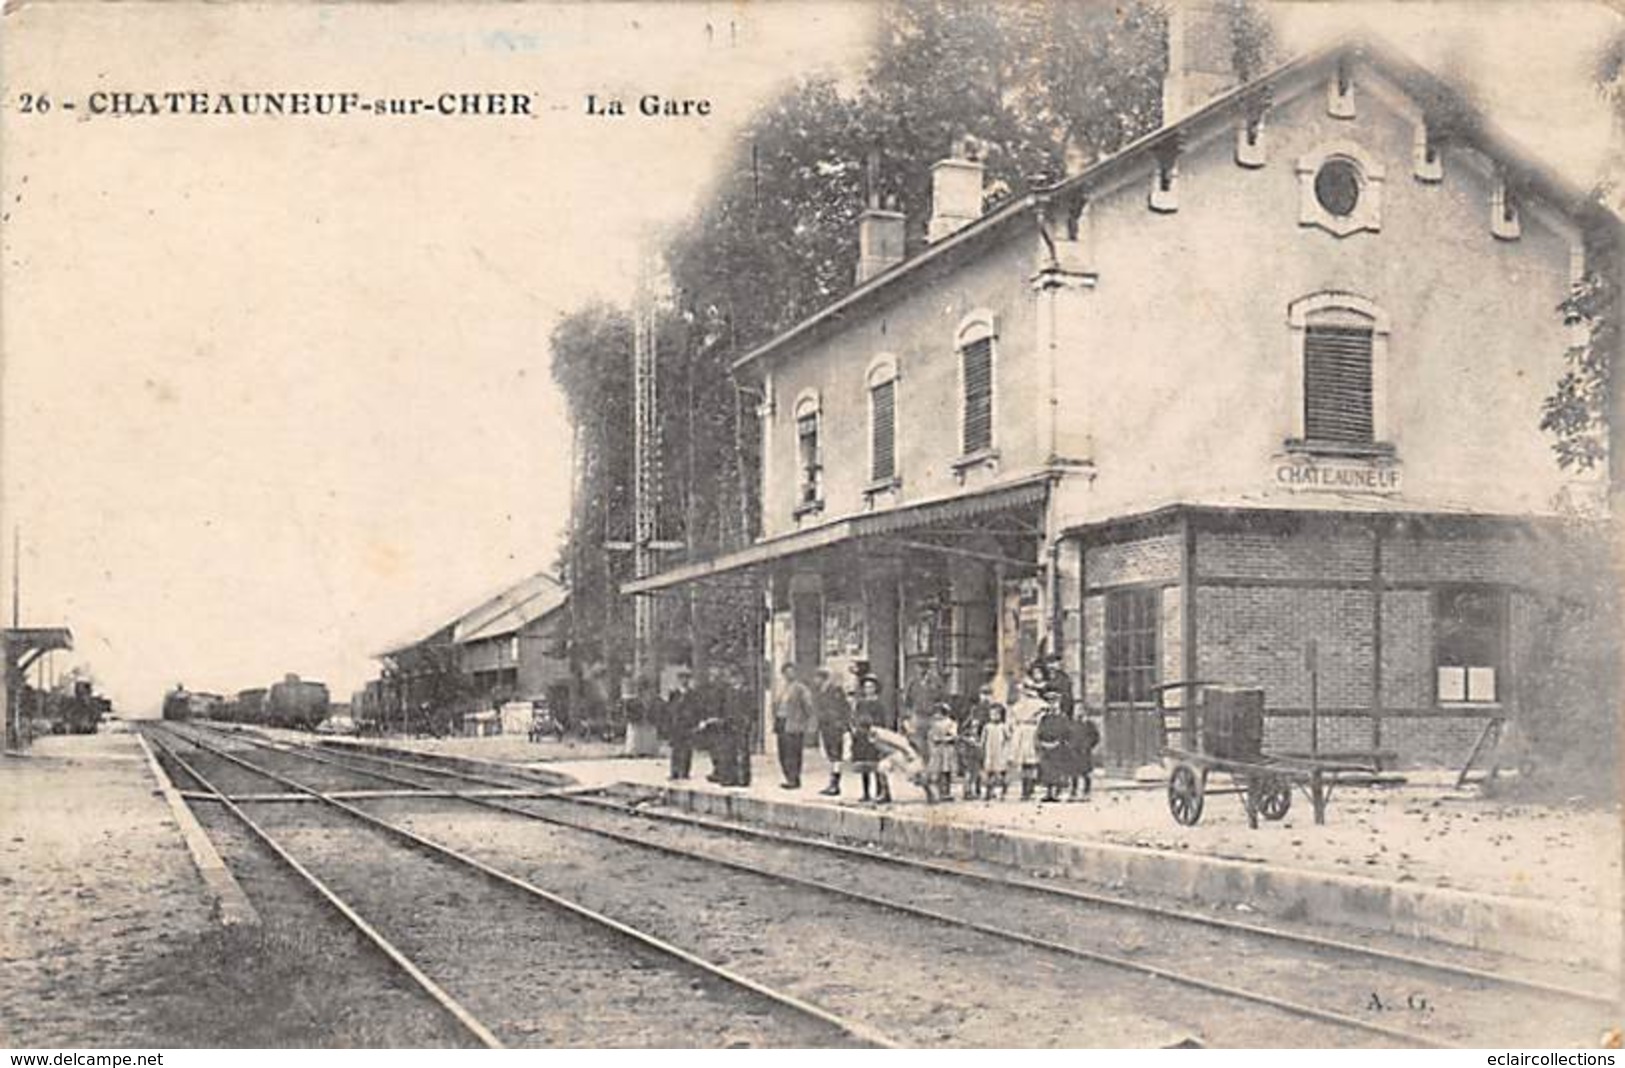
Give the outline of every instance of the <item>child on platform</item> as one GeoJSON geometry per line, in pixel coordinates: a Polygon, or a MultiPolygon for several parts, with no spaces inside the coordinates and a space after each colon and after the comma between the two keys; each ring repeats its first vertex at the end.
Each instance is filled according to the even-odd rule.
{"type": "Polygon", "coordinates": [[[952,800],[952,779],[957,770],[957,724],[952,715],[951,707],[945,703],[938,703],[933,709],[927,732],[928,745],[926,790],[928,802],[952,800]]]}
{"type": "Polygon", "coordinates": [[[994,703],[989,710],[989,718],[983,729],[982,749],[983,759],[984,796],[988,801],[994,799],[996,789],[1001,800],[1007,796],[1009,786],[1008,777],[1013,759],[1012,731],[1004,704],[994,703]]]}
{"type": "Polygon", "coordinates": [[[979,700],[967,709],[958,729],[957,753],[960,773],[963,780],[963,796],[965,800],[980,799],[983,791],[984,745],[985,715],[990,706],[979,700]]]}
{"type": "Polygon", "coordinates": [[[859,679],[858,698],[853,707],[849,739],[848,766],[859,775],[862,787],[862,800],[890,800],[884,777],[879,770],[882,754],[873,736],[874,729],[882,725],[887,718],[885,709],[880,699],[880,683],[874,676],[864,675],[859,679]],[[879,793],[872,792],[872,782],[879,786],[879,793]]]}

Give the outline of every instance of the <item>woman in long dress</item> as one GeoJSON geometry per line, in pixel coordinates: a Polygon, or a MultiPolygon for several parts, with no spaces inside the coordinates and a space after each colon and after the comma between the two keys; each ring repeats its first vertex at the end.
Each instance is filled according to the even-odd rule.
{"type": "Polygon", "coordinates": [[[1032,798],[1039,771],[1039,753],[1037,743],[1037,732],[1039,719],[1047,707],[1041,698],[1037,686],[1029,682],[1023,685],[1021,695],[1010,707],[1011,725],[1011,746],[1010,765],[1019,772],[1021,779],[1021,798],[1028,801],[1032,798]]]}
{"type": "Polygon", "coordinates": [[[1040,761],[1040,780],[1044,788],[1044,802],[1060,801],[1060,790],[1071,785],[1075,767],[1072,722],[1059,707],[1059,694],[1053,691],[1045,696],[1050,704],[1039,720],[1036,735],[1040,761]]]}

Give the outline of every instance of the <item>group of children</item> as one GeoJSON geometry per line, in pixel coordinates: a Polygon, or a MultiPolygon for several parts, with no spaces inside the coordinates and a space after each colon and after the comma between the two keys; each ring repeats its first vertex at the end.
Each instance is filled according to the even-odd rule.
{"type": "Polygon", "coordinates": [[[826,795],[838,795],[843,770],[859,775],[865,801],[891,802],[891,780],[900,775],[924,788],[929,803],[954,800],[954,781],[958,779],[964,800],[1007,798],[1012,776],[1019,778],[1021,799],[1032,799],[1040,785],[1046,801],[1060,801],[1063,789],[1072,800],[1088,797],[1092,786],[1093,752],[1100,739],[1098,728],[1086,717],[1074,718],[1070,694],[1042,669],[1034,669],[1022,686],[1021,696],[1010,706],[995,702],[989,685],[956,717],[953,705],[940,700],[908,717],[906,734],[889,728],[890,717],[880,698],[880,683],[870,674],[859,678],[858,694],[838,747],[825,746],[834,768],[826,795]]]}

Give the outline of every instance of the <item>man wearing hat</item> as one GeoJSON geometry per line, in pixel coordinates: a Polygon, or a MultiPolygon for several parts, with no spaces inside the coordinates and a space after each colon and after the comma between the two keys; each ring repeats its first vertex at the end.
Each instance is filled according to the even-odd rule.
{"type": "Polygon", "coordinates": [[[691,770],[695,729],[701,717],[697,692],[692,687],[693,676],[689,669],[685,668],[676,673],[676,688],[667,697],[666,705],[668,742],[670,746],[669,778],[674,781],[688,780],[691,770]]]}

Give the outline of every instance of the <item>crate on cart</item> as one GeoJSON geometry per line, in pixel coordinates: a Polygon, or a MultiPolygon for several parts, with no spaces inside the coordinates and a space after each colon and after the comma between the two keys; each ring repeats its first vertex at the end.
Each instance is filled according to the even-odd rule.
{"type": "Polygon", "coordinates": [[[1303,791],[1312,803],[1315,823],[1322,824],[1332,792],[1337,785],[1403,782],[1402,778],[1381,776],[1378,761],[1356,757],[1335,758],[1318,750],[1312,712],[1310,754],[1270,754],[1264,747],[1265,693],[1262,689],[1202,681],[1180,681],[1156,686],[1160,704],[1171,714],[1169,694],[1179,693],[1177,716],[1192,728],[1194,748],[1166,745],[1162,754],[1169,767],[1167,792],[1170,811],[1177,823],[1193,827],[1202,816],[1210,772],[1228,775],[1236,793],[1240,794],[1250,827],[1258,828],[1260,816],[1269,821],[1281,820],[1290,812],[1294,787],[1303,791]]]}
{"type": "Polygon", "coordinates": [[[1202,749],[1210,755],[1224,759],[1255,760],[1262,755],[1264,724],[1264,691],[1260,689],[1208,684],[1200,688],[1196,706],[1202,749]]]}

